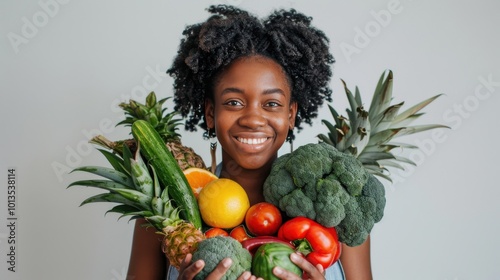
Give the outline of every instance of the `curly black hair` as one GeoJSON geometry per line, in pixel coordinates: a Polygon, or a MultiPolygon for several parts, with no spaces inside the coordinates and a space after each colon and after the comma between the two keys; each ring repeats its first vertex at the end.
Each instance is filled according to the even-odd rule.
{"type": "MultiPolygon", "coordinates": [[[[335,62],[333,55],[329,51],[329,40],[325,34],[311,25],[312,18],[300,13],[293,9],[275,11],[265,19],[261,20],[245,11],[228,5],[215,5],[207,9],[212,15],[204,22],[188,26],[184,31],[177,55],[167,73],[174,78],[174,109],[186,118],[185,128],[190,131],[195,131],[197,125],[206,130],[207,128],[204,118],[204,98],[213,98],[212,92],[214,84],[219,74],[232,62],[241,57],[256,55],[261,55],[272,59],[281,65],[289,80],[292,91],[292,101],[298,102],[298,109],[295,126],[300,131],[302,122],[312,125],[312,118],[317,117],[318,108],[323,104],[324,100],[331,101],[332,92],[328,85],[332,74],[331,64],[335,62]]],[[[293,140],[293,131],[290,136],[293,140]]]]}

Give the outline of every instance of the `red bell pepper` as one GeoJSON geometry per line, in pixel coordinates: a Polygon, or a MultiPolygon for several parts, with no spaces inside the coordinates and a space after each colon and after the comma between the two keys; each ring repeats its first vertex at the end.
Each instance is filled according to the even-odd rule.
{"type": "Polygon", "coordinates": [[[314,265],[321,264],[325,270],[326,269],[337,261],[340,256],[341,250],[341,246],[335,228],[325,227],[311,219],[304,217],[296,217],[283,223],[278,232],[278,238],[291,243],[295,247],[297,252],[301,253],[306,259],[314,265]]]}

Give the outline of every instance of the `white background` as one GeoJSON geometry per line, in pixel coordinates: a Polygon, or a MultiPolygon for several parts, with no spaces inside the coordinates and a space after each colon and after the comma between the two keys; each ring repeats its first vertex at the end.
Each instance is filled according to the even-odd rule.
{"type": "MultiPolygon", "coordinates": [[[[171,95],[171,79],[164,74],[176,52],[182,30],[186,25],[204,20],[208,15],[204,9],[213,1],[91,1],[2,1],[0,5],[0,70],[0,117],[2,155],[0,162],[0,279],[124,279],[129,257],[133,224],[104,213],[111,205],[97,204],[78,207],[82,200],[100,192],[96,189],[81,187],[66,189],[68,183],[91,176],[87,174],[66,174],[67,170],[84,165],[106,165],[103,157],[86,143],[90,134],[101,133],[112,140],[127,137],[127,129],[113,126],[124,117],[115,105],[133,96],[143,101],[142,89],[155,91],[160,98],[171,95]],[[10,232],[7,226],[7,170],[11,166],[17,170],[16,274],[7,270],[7,252],[10,232]]],[[[404,172],[394,171],[399,182],[387,185],[387,205],[384,219],[372,231],[372,252],[373,272],[376,279],[434,279],[438,280],[498,279],[500,271],[499,215],[500,211],[498,179],[500,150],[496,146],[499,140],[497,107],[500,103],[500,37],[498,32],[500,3],[496,1],[413,1],[409,0],[345,1],[268,1],[228,0],[224,3],[234,4],[265,17],[273,8],[292,7],[313,17],[313,24],[323,30],[331,40],[332,52],[337,60],[331,85],[334,90],[334,107],[342,113],[347,105],[340,79],[345,80],[349,87],[359,86],[367,106],[379,77],[386,68],[394,71],[394,103],[404,101],[406,107],[439,93],[445,94],[425,109],[426,114],[418,123],[440,123],[452,127],[401,139],[420,146],[421,150],[410,155],[420,164],[404,172]]],[[[327,133],[320,119],[332,119],[325,105],[317,121],[298,135],[295,145],[316,142],[318,133],[327,133]]],[[[185,144],[193,147],[209,161],[207,142],[202,140],[201,133],[182,132],[185,144]]]]}

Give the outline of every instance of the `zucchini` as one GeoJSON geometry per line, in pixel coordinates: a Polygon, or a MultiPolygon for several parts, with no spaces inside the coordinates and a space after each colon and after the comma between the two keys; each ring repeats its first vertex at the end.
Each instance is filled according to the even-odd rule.
{"type": "Polygon", "coordinates": [[[167,148],[157,131],[153,128],[151,124],[143,120],[137,120],[132,125],[132,132],[133,136],[140,146],[140,152],[145,157],[148,162],[155,170],[159,180],[163,187],[168,189],[169,196],[174,200],[176,205],[180,208],[181,217],[190,222],[197,228],[201,229],[202,222],[197,201],[183,172],[171,153],[167,148]]]}

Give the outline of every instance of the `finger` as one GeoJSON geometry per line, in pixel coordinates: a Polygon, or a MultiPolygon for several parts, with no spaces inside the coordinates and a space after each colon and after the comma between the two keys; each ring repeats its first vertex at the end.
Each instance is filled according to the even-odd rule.
{"type": "Polygon", "coordinates": [[[232,264],[232,260],[229,258],[225,258],[220,262],[212,272],[208,275],[206,279],[208,280],[215,279],[219,279],[225,274],[232,264]]]}
{"type": "Polygon", "coordinates": [[[317,268],[319,272],[323,274],[324,277],[325,273],[325,270],[321,264],[317,264],[316,266],[316,270],[317,268]]]}
{"type": "Polygon", "coordinates": [[[190,263],[192,259],[192,254],[188,253],[182,262],[181,261],[180,267],[180,271],[181,271],[187,267],[190,263]]]}
{"type": "Polygon", "coordinates": [[[190,263],[192,259],[192,255],[188,254],[181,264],[179,271],[179,279],[191,279],[195,277],[195,275],[199,273],[203,268],[205,264],[203,260],[199,260],[191,264],[190,263]]]}
{"type": "Polygon", "coordinates": [[[277,266],[275,267],[274,267],[272,271],[274,275],[278,278],[284,280],[293,279],[297,280],[302,278],[296,274],[277,266]]]}
{"type": "Polygon", "coordinates": [[[319,263],[318,266],[321,266],[321,270],[313,265],[303,257],[296,253],[292,253],[290,256],[291,261],[299,266],[303,271],[308,276],[313,279],[324,279],[324,272],[322,267],[319,263]]]}
{"type": "Polygon", "coordinates": [[[240,276],[240,277],[237,278],[237,280],[253,280],[256,278],[250,274],[252,273],[248,271],[243,272],[240,276]]]}

